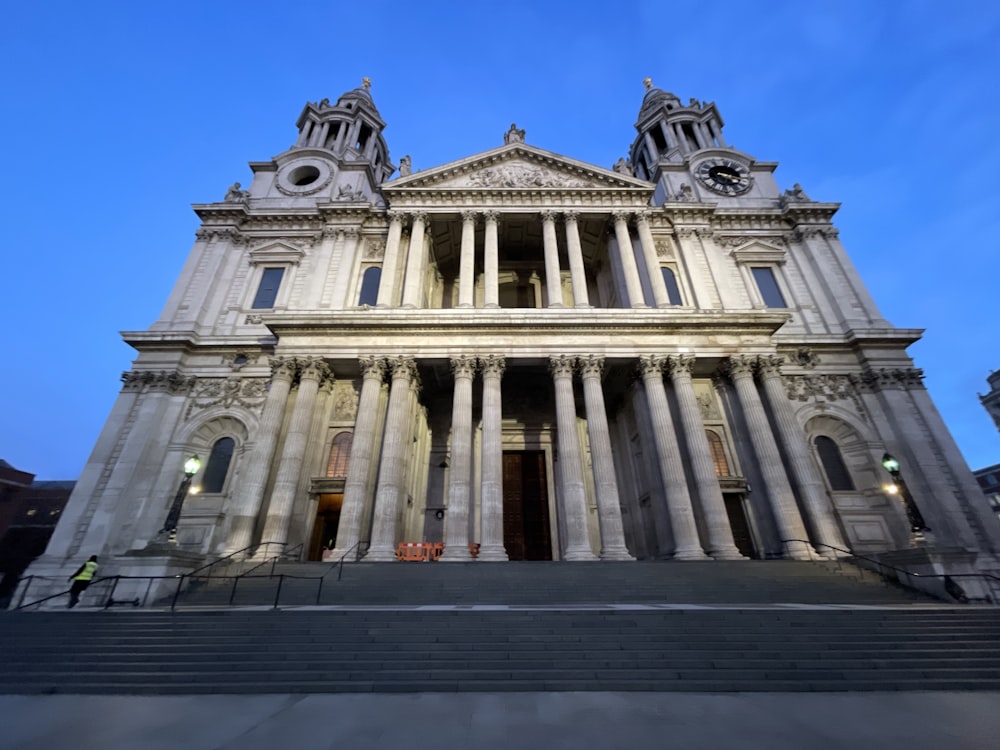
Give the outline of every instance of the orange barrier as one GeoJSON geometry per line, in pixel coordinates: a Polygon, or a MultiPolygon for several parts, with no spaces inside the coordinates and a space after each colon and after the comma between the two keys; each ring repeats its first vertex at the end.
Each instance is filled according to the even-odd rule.
{"type": "Polygon", "coordinates": [[[469,547],[471,554],[473,558],[477,558],[479,553],[480,547],[480,543],[469,543],[469,547]]]}
{"type": "Polygon", "coordinates": [[[411,542],[407,543],[399,543],[397,547],[396,558],[402,561],[437,561],[443,553],[444,547],[444,543],[418,542],[411,542]]]}

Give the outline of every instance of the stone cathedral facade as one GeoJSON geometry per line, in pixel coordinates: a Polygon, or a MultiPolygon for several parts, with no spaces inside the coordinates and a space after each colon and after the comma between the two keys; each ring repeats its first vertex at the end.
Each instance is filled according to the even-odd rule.
{"type": "Polygon", "coordinates": [[[885,489],[884,452],[897,456],[941,557],[974,569],[995,569],[1000,530],[906,352],[921,331],[894,327],[881,316],[830,223],[839,205],[812,201],[798,185],[782,191],[772,175],[776,165],[727,146],[715,104],[681,99],[646,82],[630,153],[609,170],[538,148],[513,124],[495,149],[423,171],[392,162],[368,81],[337,99],[307,104],[298,118],[296,143],[271,161],[251,162],[252,183],[232,186],[222,201],[194,206],[201,222],[192,252],[160,317],[148,330],[123,333],[138,355],[48,549],[31,572],[46,574],[98,553],[108,573],[174,572],[262,542],[284,543],[289,557],[312,561],[360,550],[366,561],[393,561],[400,542],[443,542],[443,560],[729,560],[889,553],[914,547],[903,508],[885,489]],[[174,548],[159,533],[190,454],[204,461],[184,505],[174,548]]]}

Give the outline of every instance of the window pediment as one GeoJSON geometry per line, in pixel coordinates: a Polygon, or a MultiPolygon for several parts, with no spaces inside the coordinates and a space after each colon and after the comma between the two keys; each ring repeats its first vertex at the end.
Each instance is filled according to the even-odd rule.
{"type": "Polygon", "coordinates": [[[249,252],[250,264],[286,263],[297,265],[305,255],[305,250],[285,242],[277,241],[255,248],[249,252]]]}
{"type": "Polygon", "coordinates": [[[787,250],[759,241],[753,241],[745,245],[733,249],[730,254],[739,263],[784,263],[787,258],[787,250]]]}

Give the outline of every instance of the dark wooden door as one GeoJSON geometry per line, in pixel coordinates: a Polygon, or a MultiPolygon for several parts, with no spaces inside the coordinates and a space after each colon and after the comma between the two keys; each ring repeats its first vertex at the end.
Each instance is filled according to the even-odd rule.
{"type": "Polygon", "coordinates": [[[734,493],[724,493],[724,500],[727,513],[736,547],[744,556],[756,560],[759,556],[754,543],[752,534],[744,507],[742,494],[734,493]]]}
{"type": "Polygon", "coordinates": [[[520,451],[503,453],[503,486],[504,544],[510,560],[552,560],[544,453],[540,451],[520,451]]]}

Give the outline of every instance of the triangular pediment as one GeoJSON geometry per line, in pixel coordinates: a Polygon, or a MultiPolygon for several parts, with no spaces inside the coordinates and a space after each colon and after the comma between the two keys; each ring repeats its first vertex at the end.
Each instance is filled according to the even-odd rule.
{"type": "Polygon", "coordinates": [[[409,175],[383,184],[383,190],[389,193],[412,190],[477,191],[518,190],[608,190],[653,191],[654,185],[631,176],[602,168],[523,144],[511,144],[437,167],[409,175]]]}

